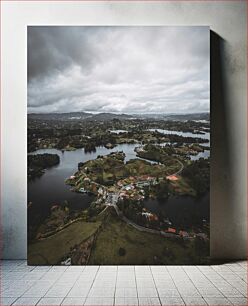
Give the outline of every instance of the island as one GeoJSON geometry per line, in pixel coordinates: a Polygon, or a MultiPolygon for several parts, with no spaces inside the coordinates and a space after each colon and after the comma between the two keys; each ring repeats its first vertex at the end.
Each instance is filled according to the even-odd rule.
{"type": "Polygon", "coordinates": [[[59,164],[60,160],[59,156],[56,154],[52,154],[44,153],[46,154],[42,154],[28,155],[28,180],[31,180],[44,174],[45,169],[52,167],[59,164]]]}

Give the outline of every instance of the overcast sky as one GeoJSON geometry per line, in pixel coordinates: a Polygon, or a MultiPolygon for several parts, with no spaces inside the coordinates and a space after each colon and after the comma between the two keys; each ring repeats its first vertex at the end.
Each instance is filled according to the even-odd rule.
{"type": "Polygon", "coordinates": [[[66,112],[81,111],[135,113],[192,113],[209,111],[209,27],[57,27],[49,26],[47,27],[28,27],[28,112],[66,112]]]}

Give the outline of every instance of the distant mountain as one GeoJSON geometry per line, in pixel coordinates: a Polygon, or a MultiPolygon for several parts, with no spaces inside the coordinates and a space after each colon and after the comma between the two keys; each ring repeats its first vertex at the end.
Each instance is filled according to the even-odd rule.
{"type": "Polygon", "coordinates": [[[166,120],[175,120],[179,121],[184,120],[182,121],[189,120],[205,120],[210,121],[210,114],[208,113],[181,114],[142,114],[124,114],[104,113],[100,113],[96,114],[83,112],[71,112],[69,113],[40,113],[38,114],[34,113],[28,114],[28,119],[45,120],[70,121],[71,120],[85,120],[106,121],[116,119],[122,120],[139,119],[143,119],[166,120]]]}
{"type": "Polygon", "coordinates": [[[88,119],[92,120],[96,120],[103,121],[117,119],[122,120],[126,120],[136,118],[132,115],[122,114],[104,113],[94,114],[91,118],[88,119]]]}
{"type": "Polygon", "coordinates": [[[205,120],[209,121],[210,119],[210,114],[208,113],[194,113],[192,114],[177,114],[165,115],[166,120],[205,120]]]}
{"type": "Polygon", "coordinates": [[[32,113],[28,114],[28,118],[30,119],[43,120],[83,120],[87,118],[92,117],[92,115],[91,113],[81,112],[72,112],[68,113],[32,113]]]}

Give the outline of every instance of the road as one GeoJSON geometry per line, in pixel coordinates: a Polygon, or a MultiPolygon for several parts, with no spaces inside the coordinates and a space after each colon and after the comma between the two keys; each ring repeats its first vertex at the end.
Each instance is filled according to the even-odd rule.
{"type": "Polygon", "coordinates": [[[174,173],[169,175],[170,176],[174,176],[175,174],[175,176],[179,174],[183,171],[184,167],[183,163],[179,160],[175,160],[180,163],[181,167],[178,171],[174,173]]]}
{"type": "Polygon", "coordinates": [[[141,226],[132,221],[123,215],[123,214],[117,205],[118,200],[120,192],[116,193],[113,193],[108,195],[107,201],[109,201],[108,204],[108,206],[112,206],[115,210],[119,218],[120,218],[126,223],[131,226],[140,231],[154,234],[161,235],[165,237],[176,238],[180,237],[179,235],[168,233],[161,231],[141,226]]]}
{"type": "MultiPolygon", "coordinates": [[[[118,199],[119,199],[119,195],[122,190],[117,191],[119,192],[113,193],[108,193],[107,196],[106,202],[106,206],[112,206],[115,210],[119,218],[120,218],[126,223],[131,226],[140,231],[154,234],[161,235],[165,237],[171,237],[176,238],[180,237],[179,235],[168,233],[161,231],[141,226],[132,221],[126,217],[124,215],[121,211],[117,205],[118,199]]],[[[180,163],[181,167],[178,171],[170,175],[177,175],[181,173],[184,168],[184,166],[182,162],[178,160],[176,160],[180,163]]],[[[94,183],[99,186],[104,190],[104,189],[107,191],[106,187],[101,185],[97,183],[94,183]]]]}

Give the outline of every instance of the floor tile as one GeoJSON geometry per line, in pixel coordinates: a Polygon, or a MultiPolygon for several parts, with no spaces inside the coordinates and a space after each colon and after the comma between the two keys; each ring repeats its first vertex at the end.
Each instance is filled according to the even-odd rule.
{"type": "Polygon", "coordinates": [[[83,279],[81,276],[76,280],[75,285],[82,285],[84,284],[85,286],[92,285],[95,280],[95,278],[87,278],[83,277],[83,279]]]}
{"type": "Polygon", "coordinates": [[[85,302],[85,298],[65,298],[62,303],[61,305],[65,305],[69,306],[70,305],[75,306],[73,305],[83,306],[85,302]]]}
{"type": "Polygon", "coordinates": [[[90,286],[88,285],[76,285],[78,286],[74,286],[69,292],[67,296],[70,297],[87,297],[88,294],[90,290],[90,286]]]}
{"type": "Polygon", "coordinates": [[[114,305],[114,298],[87,298],[84,305],[90,306],[94,305],[101,306],[109,306],[114,305]]]}
{"type": "Polygon", "coordinates": [[[211,306],[223,306],[232,305],[230,301],[226,298],[222,297],[224,298],[204,298],[208,305],[211,306]]]}
{"type": "Polygon", "coordinates": [[[36,272],[31,271],[30,273],[25,274],[23,278],[21,279],[26,280],[38,280],[42,278],[42,277],[45,273],[45,271],[39,272],[40,271],[36,272]]]}
{"type": "Polygon", "coordinates": [[[201,294],[194,288],[186,289],[188,288],[182,289],[178,288],[179,294],[183,297],[201,297],[201,294]]]}
{"type": "Polygon", "coordinates": [[[46,272],[50,270],[52,266],[36,266],[35,268],[34,266],[33,272],[46,272]]]}
{"type": "Polygon", "coordinates": [[[53,272],[63,272],[67,270],[68,268],[68,266],[52,266],[50,270],[48,271],[53,272]]]}
{"type": "Polygon", "coordinates": [[[137,288],[138,290],[138,297],[158,297],[158,293],[155,287],[149,288],[143,287],[139,287],[137,288]]]}
{"type": "Polygon", "coordinates": [[[114,297],[115,288],[113,287],[105,287],[100,288],[92,288],[90,291],[88,296],[91,297],[107,297],[109,298],[114,297]]]}
{"type": "Polygon", "coordinates": [[[118,266],[118,274],[121,272],[134,272],[135,268],[134,266],[126,266],[122,265],[124,266],[118,266]]]}
{"type": "Polygon", "coordinates": [[[161,304],[159,298],[156,298],[148,297],[146,298],[141,298],[137,299],[139,300],[139,306],[160,306],[161,304]]]}
{"type": "Polygon", "coordinates": [[[108,280],[95,280],[92,287],[95,288],[96,288],[99,287],[97,288],[106,287],[104,288],[109,287],[115,287],[115,280],[111,280],[107,279],[108,280]]]}
{"type": "Polygon", "coordinates": [[[161,288],[157,288],[159,296],[160,297],[169,297],[173,298],[176,297],[180,297],[180,295],[177,289],[176,288],[174,289],[161,288]]]}
{"type": "Polygon", "coordinates": [[[200,287],[197,288],[201,296],[205,297],[218,298],[222,298],[223,296],[221,292],[215,288],[210,287],[206,287],[202,288],[204,287],[198,288],[200,287]]]}
{"type": "Polygon", "coordinates": [[[155,283],[154,283],[153,279],[136,279],[137,286],[140,287],[144,288],[145,287],[149,288],[154,287],[155,287],[155,283]]]}
{"type": "Polygon", "coordinates": [[[237,290],[231,286],[230,285],[227,287],[222,288],[218,286],[219,291],[226,297],[243,297],[242,293],[237,290]]]}
{"type": "Polygon", "coordinates": [[[27,273],[28,272],[9,272],[5,277],[6,279],[17,280],[22,280],[23,278],[27,273]]]}
{"type": "Polygon", "coordinates": [[[248,299],[246,298],[228,298],[229,301],[234,305],[243,306],[247,306],[248,304],[248,299]]]}
{"type": "Polygon", "coordinates": [[[116,297],[115,300],[115,305],[121,306],[125,305],[129,306],[127,305],[133,306],[138,305],[138,298],[128,298],[120,297],[116,297]]]}
{"type": "Polygon", "coordinates": [[[183,297],[183,299],[186,305],[189,306],[187,305],[191,306],[190,305],[194,306],[198,305],[196,306],[202,306],[207,305],[207,304],[203,298],[199,297],[183,297]]]}
{"type": "Polygon", "coordinates": [[[99,268],[99,266],[85,266],[85,270],[84,268],[83,273],[86,275],[94,274],[94,275],[98,272],[99,268]]]}
{"type": "Polygon", "coordinates": [[[172,287],[175,288],[175,286],[174,282],[170,279],[155,279],[155,283],[156,287],[157,287],[167,288],[169,286],[171,289],[172,287]]]}
{"type": "Polygon", "coordinates": [[[69,266],[67,270],[65,271],[68,272],[80,272],[84,271],[85,267],[86,266],[69,266]]]}
{"type": "Polygon", "coordinates": [[[50,270],[44,274],[43,275],[41,279],[42,280],[52,280],[56,281],[57,280],[61,277],[63,273],[61,272],[50,272],[50,270]]]}
{"type": "Polygon", "coordinates": [[[36,282],[34,286],[33,286],[29,289],[22,295],[25,297],[43,297],[45,295],[52,285],[53,284],[48,282],[42,281],[38,281],[40,282],[36,282]]]}
{"type": "Polygon", "coordinates": [[[14,305],[21,305],[28,306],[26,305],[31,306],[36,305],[40,299],[41,298],[36,298],[32,297],[32,298],[25,297],[25,298],[22,297],[18,299],[14,302],[13,306],[14,305]]]}
{"type": "Polygon", "coordinates": [[[46,306],[50,305],[49,306],[53,305],[57,306],[61,304],[63,300],[63,298],[42,298],[38,303],[37,305],[42,305],[46,306]]]}
{"type": "Polygon", "coordinates": [[[18,298],[22,296],[27,289],[16,289],[18,288],[14,289],[10,288],[11,289],[4,290],[1,294],[2,297],[14,297],[18,298]]]}
{"type": "Polygon", "coordinates": [[[17,298],[15,298],[5,297],[7,298],[1,297],[0,301],[0,305],[3,306],[13,305],[11,304],[14,303],[17,298]]]}
{"type": "Polygon", "coordinates": [[[135,280],[131,280],[123,279],[119,280],[119,278],[116,283],[116,287],[136,287],[136,283],[135,280]]]}
{"type": "Polygon", "coordinates": [[[135,288],[129,288],[126,287],[122,288],[116,288],[115,295],[115,297],[121,297],[130,298],[137,297],[137,289],[135,288]]]}
{"type": "Polygon", "coordinates": [[[171,305],[175,306],[173,305],[177,306],[176,305],[182,306],[180,305],[185,305],[184,301],[180,298],[176,297],[175,298],[163,297],[164,298],[160,298],[160,299],[162,306],[173,306],[171,305]]]}

